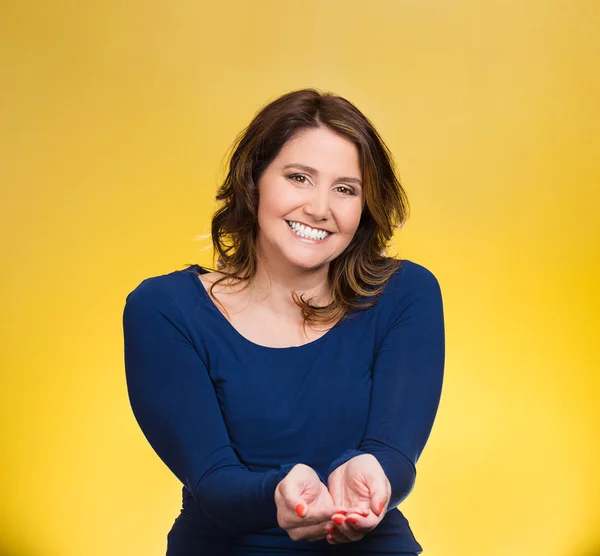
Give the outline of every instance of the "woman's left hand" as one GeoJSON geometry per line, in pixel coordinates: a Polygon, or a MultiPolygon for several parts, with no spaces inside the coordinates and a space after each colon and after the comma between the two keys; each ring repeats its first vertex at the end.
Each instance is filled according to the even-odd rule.
{"type": "Polygon", "coordinates": [[[329,527],[327,540],[331,544],[345,543],[360,540],[378,525],[385,515],[391,497],[391,486],[381,466],[376,458],[369,454],[362,454],[349,460],[335,469],[328,478],[328,489],[334,504],[342,507],[363,509],[363,513],[336,514],[332,517],[335,527],[329,527]]]}

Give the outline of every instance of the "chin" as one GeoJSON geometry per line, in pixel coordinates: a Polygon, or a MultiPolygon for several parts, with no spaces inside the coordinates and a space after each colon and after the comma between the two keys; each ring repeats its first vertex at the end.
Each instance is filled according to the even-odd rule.
{"type": "Polygon", "coordinates": [[[308,256],[300,256],[296,255],[284,256],[285,260],[290,266],[295,268],[309,271],[313,271],[328,265],[334,259],[320,257],[308,256]]]}
{"type": "MultiPolygon", "coordinates": [[[[315,271],[328,266],[343,250],[338,237],[332,238],[333,242],[329,246],[314,244],[306,244],[292,237],[276,235],[273,241],[269,241],[267,237],[263,237],[264,243],[259,240],[259,249],[266,258],[276,260],[293,269],[304,271],[315,271]]],[[[286,230],[288,226],[286,222],[286,230]]]]}

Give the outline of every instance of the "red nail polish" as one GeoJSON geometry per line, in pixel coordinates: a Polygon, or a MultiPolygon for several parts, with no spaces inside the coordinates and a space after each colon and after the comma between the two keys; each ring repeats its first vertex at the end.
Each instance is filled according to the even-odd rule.
{"type": "Polygon", "coordinates": [[[380,514],[383,510],[385,504],[382,500],[379,504],[379,512],[380,514]]]}
{"type": "Polygon", "coordinates": [[[299,504],[296,505],[295,510],[298,516],[301,517],[304,513],[305,508],[304,505],[299,503],[299,504]]]}
{"type": "Polygon", "coordinates": [[[344,520],[342,517],[334,517],[332,521],[338,526],[343,524],[344,520]]]}
{"type": "Polygon", "coordinates": [[[359,521],[355,518],[353,517],[349,517],[345,520],[349,523],[353,525],[357,523],[359,521]]]}

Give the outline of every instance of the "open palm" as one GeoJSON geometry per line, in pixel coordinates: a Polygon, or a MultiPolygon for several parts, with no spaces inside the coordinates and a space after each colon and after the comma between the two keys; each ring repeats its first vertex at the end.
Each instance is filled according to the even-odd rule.
{"type": "Polygon", "coordinates": [[[334,526],[330,518],[337,512],[346,510],[340,506],[334,505],[331,495],[314,470],[308,466],[298,463],[279,484],[275,491],[275,500],[277,507],[277,517],[279,526],[285,530],[292,540],[305,539],[311,541],[323,539],[327,536],[327,525],[334,526]]]}
{"type": "Polygon", "coordinates": [[[391,486],[381,466],[375,457],[369,454],[362,454],[351,459],[334,470],[328,478],[328,488],[334,504],[346,507],[360,509],[363,513],[349,513],[345,515],[337,515],[332,518],[336,526],[330,534],[329,540],[336,543],[350,542],[360,540],[363,536],[376,527],[384,516],[391,496],[391,486]]]}

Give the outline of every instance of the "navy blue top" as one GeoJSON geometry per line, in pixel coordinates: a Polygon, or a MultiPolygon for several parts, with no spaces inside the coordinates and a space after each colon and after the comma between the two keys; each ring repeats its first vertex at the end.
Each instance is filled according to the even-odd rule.
{"type": "Polygon", "coordinates": [[[442,385],[445,347],[442,298],[438,281],[427,268],[404,259],[374,307],[353,311],[320,338],[301,346],[278,348],[261,346],[243,337],[221,313],[197,276],[208,271],[197,265],[143,280],[127,297],[123,317],[127,387],[133,412],[146,438],[161,459],[183,484],[183,508],[169,536],[169,544],[184,546],[192,554],[246,555],[251,554],[295,554],[301,550],[316,554],[396,554],[422,551],[397,505],[409,494],[415,482],[415,465],[430,434],[439,403],[442,385]],[[335,468],[351,458],[364,452],[376,456],[392,485],[390,508],[378,527],[359,541],[335,546],[324,541],[292,541],[277,524],[274,489],[296,463],[311,465],[324,481],[335,468]]]}

